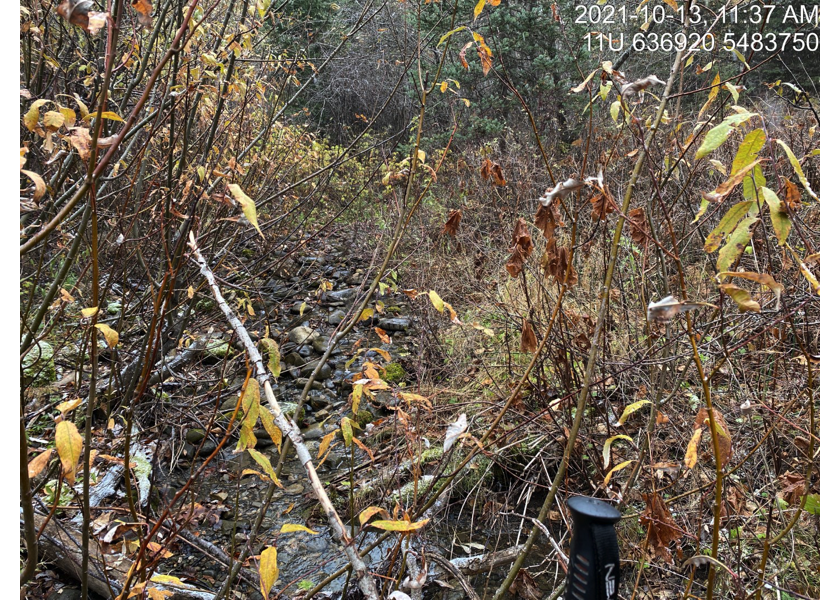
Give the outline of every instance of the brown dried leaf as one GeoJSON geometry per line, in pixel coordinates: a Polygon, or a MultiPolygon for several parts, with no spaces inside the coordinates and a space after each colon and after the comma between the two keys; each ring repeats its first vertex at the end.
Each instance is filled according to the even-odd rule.
{"type": "Polygon", "coordinates": [[[796,504],[805,493],[806,489],[805,480],[804,476],[787,471],[779,479],[782,488],[779,494],[783,499],[790,504],[796,504]]]}
{"type": "Polygon", "coordinates": [[[605,188],[604,193],[599,193],[589,200],[593,204],[591,216],[593,220],[605,220],[608,214],[613,213],[616,207],[615,202],[605,188]]]}
{"type": "Polygon", "coordinates": [[[655,555],[671,564],[674,564],[670,549],[668,547],[671,542],[677,542],[684,536],[674,521],[668,508],[657,493],[651,494],[643,494],[646,504],[646,508],[640,519],[642,526],[649,529],[648,544],[652,548],[655,555]]]}
{"type": "Polygon", "coordinates": [[[506,264],[506,269],[512,277],[517,277],[521,272],[524,266],[524,263],[533,251],[534,245],[523,218],[519,218],[515,227],[513,234],[512,248],[509,250],[513,253],[506,264]]]}
{"type": "Polygon", "coordinates": [[[449,235],[453,238],[455,238],[457,234],[462,217],[462,212],[459,210],[451,210],[443,229],[443,233],[449,235]]]}
{"type": "Polygon", "coordinates": [[[535,217],[535,224],[542,232],[546,239],[552,239],[556,227],[562,227],[565,225],[558,215],[556,208],[553,204],[547,207],[541,204],[539,204],[535,217]]]}
{"type": "Polygon", "coordinates": [[[131,6],[139,13],[139,22],[146,27],[150,27],[152,23],[151,15],[153,11],[153,6],[149,0],[132,0],[131,6]]]}
{"type": "Polygon", "coordinates": [[[801,194],[797,186],[787,178],[784,178],[785,184],[785,199],[789,207],[796,209],[801,205],[801,194]]]}
{"type": "Polygon", "coordinates": [[[42,472],[49,462],[54,450],[50,448],[40,453],[28,463],[28,475],[30,479],[35,477],[42,472]]]}
{"type": "Polygon", "coordinates": [[[630,235],[632,240],[639,245],[643,245],[649,237],[648,226],[645,216],[644,208],[640,207],[635,209],[630,210],[628,216],[629,217],[628,222],[630,229],[630,235]]]}
{"type": "Polygon", "coordinates": [[[487,180],[491,180],[494,185],[503,186],[507,183],[502,172],[501,166],[497,163],[494,162],[489,159],[485,159],[480,168],[480,174],[483,179],[487,180]]]}
{"type": "Polygon", "coordinates": [[[83,161],[87,161],[90,155],[91,139],[89,128],[79,127],[69,128],[70,134],[67,138],[70,143],[77,151],[80,157],[83,161]]]}
{"type": "MultiPolygon", "coordinates": [[[[725,466],[731,458],[732,454],[732,441],[730,432],[723,416],[717,409],[713,409],[714,417],[721,460],[721,466],[725,466]]],[[[695,437],[697,436],[697,431],[702,431],[703,427],[711,427],[707,409],[704,407],[699,410],[696,416],[694,425],[695,437]]],[[[710,438],[709,444],[710,452],[714,452],[710,438]]],[[[686,464],[688,464],[688,455],[686,458],[686,464]]]]}
{"type": "Polygon", "coordinates": [[[533,328],[529,320],[525,319],[524,318],[520,346],[521,352],[532,353],[536,352],[538,345],[537,339],[533,328]]]}

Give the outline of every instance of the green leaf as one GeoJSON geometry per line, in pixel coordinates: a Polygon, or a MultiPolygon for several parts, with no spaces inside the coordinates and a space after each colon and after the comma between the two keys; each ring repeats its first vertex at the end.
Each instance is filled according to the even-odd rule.
{"type": "MultiPolygon", "coordinates": [[[[746,135],[733,161],[731,173],[734,175],[756,160],[766,141],[766,135],[763,129],[756,129],[746,135]]],[[[767,183],[758,164],[752,171],[749,177],[743,179],[744,196],[745,200],[751,200],[762,199],[757,197],[756,187],[761,188],[767,183]]]]}
{"type": "Polygon", "coordinates": [[[282,488],[282,485],[278,479],[274,469],[273,469],[269,459],[264,455],[255,449],[249,448],[248,451],[251,456],[260,467],[264,473],[268,476],[277,487],[282,488]]]}
{"type": "Polygon", "coordinates": [[[616,101],[611,104],[610,110],[610,114],[614,122],[617,124],[618,120],[619,112],[621,108],[620,101],[616,101]]]}
{"type": "Polygon", "coordinates": [[[421,528],[430,521],[428,518],[417,522],[402,521],[382,520],[374,521],[370,523],[370,526],[388,531],[405,532],[415,531],[421,528]]]}
{"type": "Polygon", "coordinates": [[[345,417],[340,422],[342,434],[346,447],[350,447],[352,443],[353,435],[353,422],[349,418],[345,417]]]}
{"type": "Polygon", "coordinates": [[[761,313],[760,305],[752,299],[748,291],[741,288],[733,284],[727,283],[720,285],[720,289],[732,298],[738,306],[740,312],[746,312],[748,311],[761,313]]]}
{"type": "Polygon", "coordinates": [[[704,197],[701,201],[700,208],[695,216],[693,223],[698,221],[705,213],[707,210],[710,202],[706,199],[704,197]]]}
{"type": "Polygon", "coordinates": [[[774,192],[768,188],[764,187],[760,189],[767,202],[769,209],[771,221],[780,246],[784,245],[789,235],[792,224],[785,206],[774,192]]]}
{"type": "Polygon", "coordinates": [[[752,234],[751,229],[753,225],[759,218],[755,216],[748,216],[742,221],[738,225],[730,237],[729,241],[720,251],[717,263],[717,268],[719,272],[731,270],[732,265],[736,263],[751,239],[752,234]]]}
{"type": "Polygon", "coordinates": [[[610,454],[610,450],[612,443],[616,440],[621,439],[629,441],[630,443],[634,443],[631,437],[627,435],[616,435],[609,438],[605,441],[602,454],[604,462],[604,468],[607,468],[609,464],[610,454]]]}
{"type": "Polygon", "coordinates": [[[708,236],[705,242],[704,249],[708,254],[718,249],[723,241],[736,227],[743,217],[756,208],[756,203],[752,201],[744,201],[733,206],[724,216],[719,223],[708,236]]]}
{"type": "Polygon", "coordinates": [[[641,400],[630,404],[626,406],[619,420],[619,424],[623,425],[628,418],[635,412],[642,407],[652,403],[648,400],[641,400]]]}
{"type": "Polygon", "coordinates": [[[274,377],[278,377],[281,371],[280,362],[280,351],[277,342],[270,338],[266,337],[261,339],[259,345],[267,351],[269,356],[268,367],[274,377]]]}
{"type": "Polygon", "coordinates": [[[244,192],[238,184],[228,184],[228,187],[235,200],[241,204],[243,213],[246,218],[255,228],[264,239],[264,237],[259,227],[257,219],[257,211],[254,201],[248,196],[244,192]]]}
{"type": "Polygon", "coordinates": [[[269,600],[271,589],[276,581],[279,573],[277,562],[277,553],[276,548],[269,546],[260,554],[259,564],[260,590],[264,599],[269,600]]]}
{"type": "Polygon", "coordinates": [[[819,201],[818,197],[811,188],[809,183],[806,178],[800,163],[796,156],[786,143],[778,139],[775,139],[776,143],[782,147],[786,153],[790,162],[800,181],[810,196],[819,201]]]}
{"type": "Polygon", "coordinates": [[[699,160],[706,156],[723,144],[729,136],[734,128],[755,116],[755,113],[739,113],[728,117],[722,122],[708,132],[696,154],[694,159],[699,160]]]}
{"type": "Polygon", "coordinates": [[[297,524],[285,523],[281,528],[280,533],[285,533],[304,532],[308,533],[312,535],[318,535],[318,533],[307,527],[303,525],[297,524]]]}
{"type": "Polygon", "coordinates": [[[804,510],[809,513],[818,516],[820,515],[820,494],[810,494],[806,496],[806,497],[803,509],[804,510]]]}
{"type": "Polygon", "coordinates": [[[241,452],[246,449],[255,448],[257,440],[253,431],[260,413],[260,394],[259,385],[255,379],[252,378],[248,380],[242,396],[242,407],[244,414],[241,425],[240,433],[240,437],[234,452],[235,453],[241,452]]]}

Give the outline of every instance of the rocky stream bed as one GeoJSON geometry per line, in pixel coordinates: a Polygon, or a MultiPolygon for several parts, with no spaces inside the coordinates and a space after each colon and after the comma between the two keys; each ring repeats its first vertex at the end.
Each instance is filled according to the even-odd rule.
{"type": "MultiPolygon", "coordinates": [[[[359,447],[345,448],[339,432],[317,470],[331,498],[344,518],[350,513],[351,487],[355,513],[373,502],[390,510],[396,500],[409,504],[415,487],[410,465],[420,464],[420,476],[436,473],[444,459],[441,446],[445,421],[429,425],[426,452],[412,463],[397,456],[401,440],[395,435],[393,406],[400,401],[394,391],[411,388],[417,353],[417,320],[412,308],[414,301],[399,290],[392,278],[371,300],[372,313],[342,339],[316,377],[298,424],[312,456],[319,457],[323,438],[338,428],[342,417],[353,417],[359,426],[355,436],[373,452],[375,460],[359,447]],[[391,388],[364,399],[354,418],[350,411],[351,378],[371,364],[378,365],[379,375],[391,388]]],[[[259,283],[259,299],[252,302],[256,321],[270,323],[269,336],[277,342],[283,359],[273,392],[286,413],[293,416],[301,393],[337,328],[359,308],[369,275],[340,243],[309,249],[287,267],[259,283]]],[[[193,542],[180,538],[156,570],[213,593],[223,585],[231,568],[194,541],[198,538],[236,557],[241,552],[261,511],[268,486],[251,454],[235,450],[238,434],[234,431],[192,487],[190,499],[182,505],[180,518],[193,511],[186,529],[193,542]]],[[[253,584],[259,552],[268,544],[277,547],[279,577],[273,591],[281,597],[304,596],[314,585],[348,564],[340,546],[333,538],[300,464],[291,452],[279,477],[282,487],[275,492],[246,565],[253,584]],[[285,524],[304,525],[314,532],[280,532],[285,524]]],[[[208,369],[226,378],[223,390],[193,408],[197,418],[188,425],[170,421],[158,438],[150,502],[158,509],[187,481],[192,470],[221,445],[225,425],[232,417],[244,379],[241,349],[215,317],[216,306],[208,297],[199,301],[197,310],[215,323],[204,337],[198,370],[206,377],[208,369]],[[215,415],[209,430],[195,423],[207,423],[215,415]]],[[[521,530],[499,531],[475,516],[486,511],[475,497],[469,510],[444,510],[435,526],[424,533],[424,545],[449,559],[514,547],[524,536],[521,530]]],[[[182,367],[186,373],[161,382],[158,393],[180,399],[206,392],[196,375],[196,384],[188,383],[195,362],[182,367]]],[[[423,598],[459,599],[465,596],[457,581],[438,569],[425,587],[423,598]]],[[[392,541],[372,551],[365,559],[383,574],[395,554],[392,541]]],[[[279,452],[269,434],[258,425],[255,431],[258,449],[276,466],[279,452]]],[[[348,576],[340,576],[323,588],[319,597],[342,597],[348,589],[348,576]]],[[[262,598],[259,590],[240,578],[234,585],[234,597],[262,598]]],[[[553,573],[541,583],[534,583],[533,597],[544,597],[563,574],[553,573]]],[[[474,465],[467,490],[492,471],[492,461],[474,465]]],[[[376,532],[366,532],[356,538],[357,545],[364,549],[376,536],[376,532]]],[[[72,599],[73,585],[52,594],[52,598],[72,599]]],[[[488,587],[486,574],[472,578],[477,590],[488,587]]],[[[549,547],[537,546],[536,561],[551,551],[549,547]]],[[[502,565],[491,578],[494,585],[507,569],[502,565]]],[[[174,362],[183,349],[170,353],[174,362]]]]}

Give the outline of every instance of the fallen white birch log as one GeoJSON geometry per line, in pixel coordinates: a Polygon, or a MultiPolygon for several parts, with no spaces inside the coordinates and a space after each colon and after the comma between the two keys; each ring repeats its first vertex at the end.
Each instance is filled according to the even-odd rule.
{"type": "Polygon", "coordinates": [[[338,514],[328,496],[317,474],[308,449],[304,443],[300,430],[294,422],[290,422],[285,416],[273,393],[269,376],[265,368],[260,354],[242,323],[226,302],[217,284],[213,273],[207,264],[196,243],[194,235],[191,231],[189,246],[193,251],[201,272],[206,279],[222,312],[247,350],[249,357],[255,368],[257,380],[263,388],[271,412],[277,425],[285,436],[290,439],[306,472],[314,493],[326,515],[337,538],[343,543],[345,553],[359,581],[359,588],[368,600],[379,600],[379,595],[374,581],[338,514]]]}

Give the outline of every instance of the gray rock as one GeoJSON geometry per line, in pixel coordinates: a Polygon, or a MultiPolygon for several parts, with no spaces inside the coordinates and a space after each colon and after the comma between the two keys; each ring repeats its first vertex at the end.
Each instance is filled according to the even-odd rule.
{"type": "MultiPolygon", "coordinates": [[[[300,377],[302,378],[296,378],[294,382],[296,387],[301,388],[301,389],[305,387],[307,382],[308,382],[308,378],[300,377]]],[[[311,389],[317,390],[321,390],[324,384],[317,380],[313,382],[311,389]]]]}
{"type": "Polygon", "coordinates": [[[324,300],[328,302],[334,302],[345,301],[349,300],[353,298],[357,295],[358,291],[356,288],[346,288],[348,289],[333,291],[327,291],[324,296],[324,300]]]}
{"type": "Polygon", "coordinates": [[[299,367],[305,364],[306,362],[301,356],[301,355],[296,352],[292,352],[284,357],[285,362],[293,366],[299,367]]]}
{"type": "Polygon", "coordinates": [[[297,260],[300,264],[305,265],[324,264],[326,259],[322,256],[310,256],[308,257],[301,257],[297,260]]]}
{"type": "Polygon", "coordinates": [[[289,339],[296,344],[302,344],[306,342],[311,343],[320,336],[320,333],[309,327],[304,325],[296,327],[289,332],[289,339]]]}
{"type": "MultiPolygon", "coordinates": [[[[329,407],[331,403],[327,397],[323,394],[317,393],[311,393],[309,397],[308,401],[313,410],[320,411],[329,407]]],[[[313,388],[315,384],[321,385],[320,382],[315,381],[317,382],[313,382],[313,388]]],[[[321,419],[326,418],[324,417],[320,417],[321,419]]]]}
{"type": "Polygon", "coordinates": [[[297,301],[291,306],[290,313],[295,315],[304,314],[310,313],[312,310],[312,306],[302,301],[297,301]],[[304,310],[301,313],[301,308],[304,310]]]}
{"type": "MultiPolygon", "coordinates": [[[[301,357],[307,358],[312,356],[313,351],[313,347],[309,345],[303,345],[298,349],[298,353],[299,353],[301,357]]],[[[321,338],[317,338],[314,342],[318,342],[321,338]]]]}
{"type": "Polygon", "coordinates": [[[186,441],[191,444],[196,445],[200,443],[204,438],[206,432],[202,429],[195,428],[188,430],[185,436],[186,441]]]}
{"type": "Polygon", "coordinates": [[[342,310],[336,310],[329,315],[328,320],[329,324],[336,325],[340,324],[342,320],[346,317],[346,312],[342,310]]]}
{"type": "Polygon", "coordinates": [[[407,331],[411,325],[410,319],[402,317],[393,317],[393,318],[380,319],[379,326],[388,331],[407,331]]]}
{"type": "MultiPolygon", "coordinates": [[[[320,370],[317,374],[315,378],[322,381],[330,378],[333,372],[330,366],[325,364],[320,370]]],[[[309,377],[315,370],[316,365],[317,367],[317,362],[313,362],[301,368],[301,374],[305,377],[309,377]]]]}
{"type": "Polygon", "coordinates": [[[328,348],[329,342],[328,340],[322,337],[320,337],[314,341],[312,346],[316,352],[322,354],[326,352],[328,348]]]}

